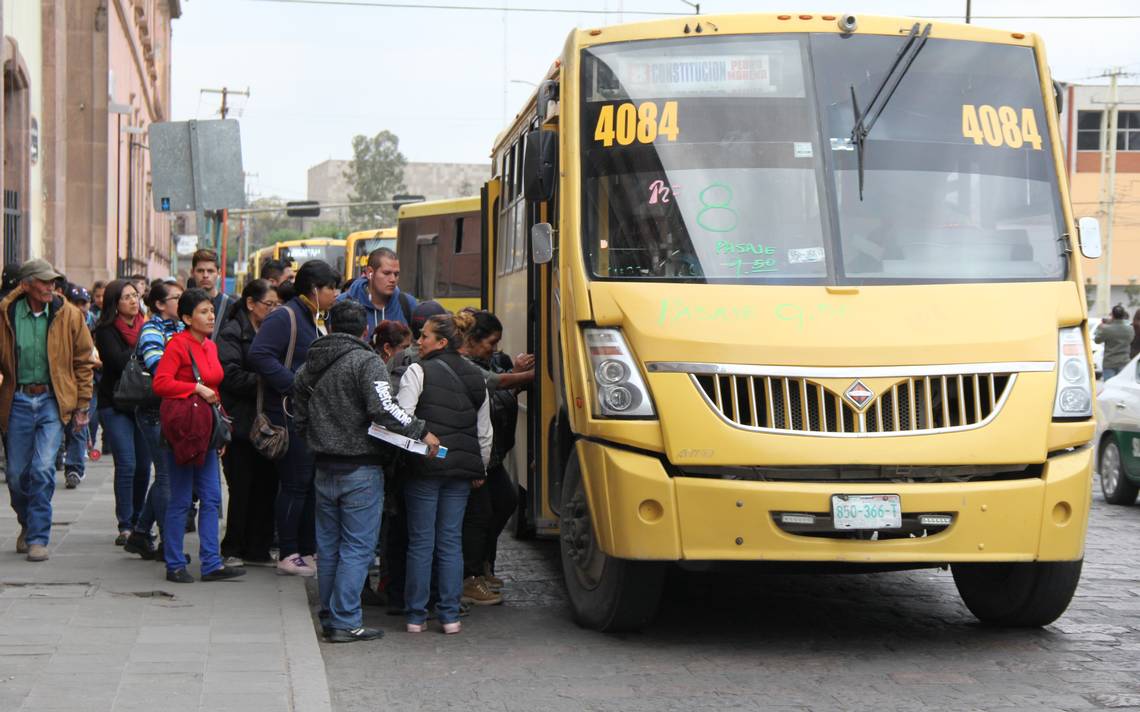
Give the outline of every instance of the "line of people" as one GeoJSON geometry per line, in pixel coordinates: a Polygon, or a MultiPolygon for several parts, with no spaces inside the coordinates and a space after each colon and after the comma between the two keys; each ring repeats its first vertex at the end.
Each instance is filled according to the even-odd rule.
{"type": "Polygon", "coordinates": [[[457,633],[465,606],[500,604],[503,581],[494,575],[495,543],[515,507],[516,488],[502,461],[513,445],[518,391],[533,380],[533,358],[521,354],[515,363],[496,350],[503,328],[491,313],[468,310],[452,316],[436,302],[420,303],[398,289],[399,263],[394,252],[382,248],[370,254],[366,274],[340,294],[339,274],[323,261],[308,261],[295,272],[272,262],[235,298],[218,289],[218,257],[206,249],[194,254],[188,289],[173,278],[115,280],[92,291],[59,283],[63,278],[45,260],[31,260],[20,268],[12,291],[0,303],[0,422],[5,437],[10,497],[21,527],[17,550],[31,561],[47,560],[57,452],[62,448],[66,485],[74,488],[82,480],[86,457],[99,457],[93,415],[103,427],[104,448],[114,460],[116,543],[130,554],[165,563],[167,580],[190,584],[190,555],[182,550],[185,531],[198,529],[201,581],[239,578],[248,566],[273,566],[279,575],[318,576],[324,633],[333,643],[377,638],[381,631],[363,626],[361,602],[378,596],[368,585],[369,567],[379,553],[383,569],[380,592],[393,610],[405,614],[408,632],[422,632],[433,608],[446,633],[457,633]],[[367,434],[373,424],[426,443],[427,455],[406,453],[367,434]],[[223,471],[229,497],[224,538],[218,539],[223,471]]]}

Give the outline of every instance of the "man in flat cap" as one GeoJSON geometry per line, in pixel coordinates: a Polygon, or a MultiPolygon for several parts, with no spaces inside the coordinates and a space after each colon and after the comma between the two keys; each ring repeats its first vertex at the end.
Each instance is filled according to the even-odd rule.
{"type": "Polygon", "coordinates": [[[93,342],[81,311],[53,292],[54,282],[61,275],[44,259],[32,259],[20,266],[18,286],[0,302],[0,427],[7,436],[7,482],[12,506],[21,527],[15,550],[26,554],[29,561],[47,561],[55,481],[54,460],[61,444],[64,428],[74,418],[77,426],[86,426],[93,385],[93,342]]]}

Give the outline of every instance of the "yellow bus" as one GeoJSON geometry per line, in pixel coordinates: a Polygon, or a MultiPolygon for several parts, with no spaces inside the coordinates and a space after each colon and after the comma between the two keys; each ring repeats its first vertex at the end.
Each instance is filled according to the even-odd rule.
{"type": "Polygon", "coordinates": [[[621,630],[645,625],[658,607],[667,562],[804,562],[848,572],[948,566],[967,607],[987,624],[1043,626],[1065,611],[1080,577],[1091,491],[1092,383],[1079,253],[1100,254],[1094,220],[1073,221],[1056,120],[1058,104],[1041,41],[1032,34],[902,18],[814,15],[730,15],[692,17],[573,31],[539,89],[493,146],[493,178],[483,187],[488,304],[505,324],[503,351],[536,353],[539,380],[520,400],[520,428],[507,465],[524,490],[518,528],[560,538],[563,570],[575,619],[587,628],[621,630]]]}
{"type": "Polygon", "coordinates": [[[385,247],[395,252],[397,232],[395,227],[379,229],[359,231],[349,234],[346,239],[346,254],[348,258],[346,262],[345,280],[350,281],[362,275],[367,264],[369,254],[378,248],[385,247]]]}
{"type": "Polygon", "coordinates": [[[271,259],[284,261],[295,270],[308,261],[316,259],[324,260],[339,273],[346,274],[347,270],[346,247],[346,240],[329,238],[303,238],[295,240],[282,241],[260,249],[250,254],[242,282],[237,285],[238,293],[250,281],[260,278],[262,266],[271,259]]]}
{"type": "Polygon", "coordinates": [[[291,265],[296,270],[306,262],[317,259],[325,261],[339,274],[344,274],[346,270],[346,241],[342,239],[326,238],[304,238],[295,240],[279,242],[274,245],[274,259],[282,260],[291,265]]]}
{"type": "Polygon", "coordinates": [[[243,290],[245,285],[254,280],[260,278],[261,268],[264,263],[269,260],[274,258],[275,246],[268,246],[259,249],[251,253],[248,258],[245,267],[245,271],[240,275],[235,287],[236,294],[240,294],[243,290]]]}
{"type": "Polygon", "coordinates": [[[398,210],[398,253],[401,271],[400,288],[420,300],[436,300],[452,312],[468,306],[480,307],[482,303],[480,198],[478,196],[407,204],[398,210]]]}

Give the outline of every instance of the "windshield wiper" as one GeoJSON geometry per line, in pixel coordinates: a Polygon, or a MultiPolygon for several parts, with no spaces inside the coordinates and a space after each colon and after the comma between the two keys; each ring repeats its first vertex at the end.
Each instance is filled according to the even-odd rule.
{"type": "Polygon", "coordinates": [[[893,64],[876,91],[865,112],[861,112],[857,102],[854,85],[850,85],[854,121],[850,141],[854,144],[857,154],[859,192],[860,200],[863,201],[865,140],[869,133],[887,105],[901,81],[928,39],[932,26],[929,22],[919,34],[920,23],[915,23],[912,27],[906,41],[899,49],[893,64]]]}

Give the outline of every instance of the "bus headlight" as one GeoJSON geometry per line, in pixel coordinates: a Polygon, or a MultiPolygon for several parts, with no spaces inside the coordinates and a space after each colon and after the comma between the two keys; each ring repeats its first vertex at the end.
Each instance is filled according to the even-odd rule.
{"type": "Polygon", "coordinates": [[[1090,371],[1081,327],[1067,327],[1059,330],[1058,361],[1056,393],[1053,418],[1079,418],[1092,416],[1092,385],[1089,375],[1090,371]]]}
{"type": "Polygon", "coordinates": [[[647,388],[629,348],[619,329],[610,328],[587,328],[583,331],[589,354],[595,388],[595,413],[601,417],[652,418],[656,416],[647,388]]]}

